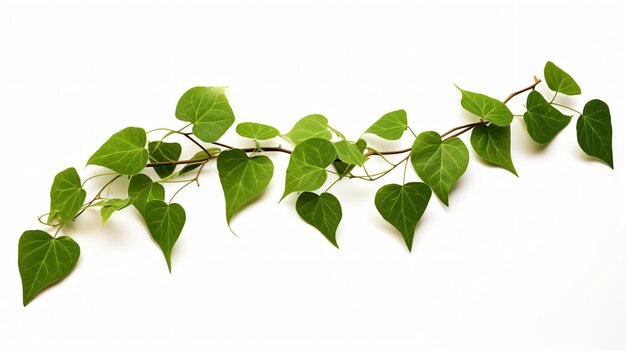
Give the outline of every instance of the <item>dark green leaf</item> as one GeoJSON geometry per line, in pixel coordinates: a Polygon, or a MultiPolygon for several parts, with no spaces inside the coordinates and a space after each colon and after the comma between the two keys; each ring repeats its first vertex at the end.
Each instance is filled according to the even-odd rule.
{"type": "Polygon", "coordinates": [[[110,169],[120,174],[129,175],[133,175],[142,171],[148,162],[148,152],[145,147],[147,141],[145,129],[133,127],[128,127],[112,135],[90,158],[87,163],[89,165],[99,165],[110,169]]]}
{"type": "Polygon", "coordinates": [[[309,192],[303,192],[298,198],[296,204],[296,210],[302,219],[320,231],[334,246],[338,248],[336,240],[336,231],[342,217],[342,211],[340,203],[336,197],[330,193],[324,192],[319,195],[309,192]]]}
{"type": "MultiPolygon", "coordinates": [[[[160,141],[148,142],[149,157],[151,162],[165,162],[178,161],[182,151],[182,146],[178,143],[172,143],[160,141]]],[[[170,176],[176,170],[176,165],[166,165],[162,166],[154,167],[155,172],[162,178],[170,176]]]]}
{"type": "Polygon", "coordinates": [[[494,98],[485,95],[464,90],[457,86],[457,89],[462,93],[461,105],[464,109],[478,117],[486,120],[498,126],[507,126],[513,121],[513,114],[504,103],[494,98]]]}
{"type": "Polygon", "coordinates": [[[377,191],[375,198],[375,204],[377,209],[383,218],[397,229],[401,233],[410,252],[411,250],[416,226],[423,214],[427,206],[431,196],[431,190],[429,186],[423,183],[417,182],[411,182],[403,185],[393,184],[385,185],[377,191]]]}
{"type": "Polygon", "coordinates": [[[151,178],[144,174],[139,174],[132,177],[129,184],[128,193],[131,202],[145,218],[145,208],[148,202],[155,200],[163,201],[165,197],[165,188],[159,183],[153,182],[151,178]]]}
{"type": "Polygon", "coordinates": [[[384,115],[364,132],[374,134],[386,140],[396,140],[401,138],[404,132],[408,129],[407,115],[404,110],[399,110],[391,112],[384,115]]]}
{"type": "Polygon", "coordinates": [[[229,128],[234,123],[235,117],[224,92],[224,87],[194,87],[185,92],[179,101],[176,107],[176,117],[180,120],[193,123],[193,134],[203,141],[208,142],[212,142],[218,140],[229,128]]]}
{"type": "Polygon", "coordinates": [[[558,67],[552,62],[548,61],[544,68],[544,75],[547,84],[549,88],[553,91],[561,93],[568,95],[577,95],[581,94],[581,89],[572,77],[567,73],[558,67]]]}
{"type": "Polygon", "coordinates": [[[25,231],[20,238],[18,246],[18,265],[23,287],[23,305],[25,306],[37,295],[45,288],[66,277],[71,271],[76,264],[80,254],[80,249],[77,243],[69,237],[63,236],[55,238],[43,231],[39,230],[32,230],[30,231],[25,231]]]}
{"type": "Polygon", "coordinates": [[[471,144],[476,153],[485,161],[493,164],[498,165],[516,175],[517,174],[511,158],[511,137],[510,126],[503,127],[499,127],[493,124],[487,125],[482,124],[474,127],[471,136],[471,144]]]}
{"type": "MultiPolygon", "coordinates": [[[[333,165],[337,173],[342,177],[348,175],[353,169],[355,165],[353,164],[349,164],[342,161],[337,161],[337,160],[333,162],[333,165]]],[[[355,144],[361,154],[366,150],[367,144],[365,140],[361,139],[359,139],[355,144]]]]}
{"type": "Polygon", "coordinates": [[[295,147],[289,161],[286,173],[285,189],[283,194],[281,200],[289,194],[293,192],[310,191],[315,190],[322,186],[327,178],[326,167],[330,165],[336,158],[336,151],[334,145],[328,140],[318,138],[315,138],[304,141],[295,147]]]}
{"type": "Polygon", "coordinates": [[[331,138],[331,134],[328,129],[328,123],[327,118],[319,114],[313,114],[304,117],[297,122],[290,131],[285,136],[295,144],[299,144],[308,139],[315,138],[320,138],[330,140],[331,138]]]}
{"type": "Polygon", "coordinates": [[[62,222],[66,222],[73,219],[84,203],[86,196],[86,192],[82,187],[81,180],[75,168],[68,168],[56,175],[53,182],[50,192],[51,203],[50,206],[50,213],[48,217],[48,222],[55,220],[62,222]]]}
{"type": "MultiPolygon", "coordinates": [[[[179,175],[182,175],[186,173],[190,172],[199,167],[199,166],[203,163],[199,162],[197,163],[193,163],[187,164],[180,170],[179,175]]],[[[195,155],[190,159],[193,160],[206,160],[208,156],[206,152],[202,151],[195,153],[195,155]]],[[[219,154],[220,150],[219,148],[206,148],[207,152],[208,151],[211,156],[215,156],[219,154]]]]}
{"type": "Polygon", "coordinates": [[[186,218],[185,212],[182,206],[176,203],[168,204],[162,201],[154,200],[147,203],[145,210],[145,220],[151,235],[158,244],[163,252],[170,272],[171,272],[171,253],[174,246],[182,231],[186,218]]]}
{"type": "Polygon", "coordinates": [[[588,155],[599,158],[605,162],[612,168],[614,167],[613,161],[612,140],[612,129],[610,112],[607,104],[600,100],[595,99],[588,102],[583,109],[583,114],[578,118],[577,125],[577,136],[578,142],[582,150],[588,155]]]}
{"type": "Polygon", "coordinates": [[[532,91],[528,94],[526,107],[527,111],[524,115],[524,120],[527,126],[528,133],[534,141],[544,144],[550,141],[562,130],[569,124],[571,117],[563,114],[553,106],[537,91],[532,91]]]}
{"type": "Polygon", "coordinates": [[[342,161],[347,164],[354,165],[363,166],[368,159],[363,153],[363,152],[357,144],[346,140],[341,140],[334,143],[336,150],[338,158],[342,161]]]}
{"type": "Polygon", "coordinates": [[[98,206],[102,206],[101,210],[102,224],[105,225],[108,220],[114,212],[118,211],[125,208],[130,205],[130,198],[122,199],[116,198],[111,199],[107,199],[99,203],[98,206]]]}
{"type": "Polygon", "coordinates": [[[240,136],[256,140],[266,140],[274,138],[279,135],[279,131],[275,128],[271,126],[263,124],[257,123],[247,122],[237,124],[236,131],[240,136]]]}

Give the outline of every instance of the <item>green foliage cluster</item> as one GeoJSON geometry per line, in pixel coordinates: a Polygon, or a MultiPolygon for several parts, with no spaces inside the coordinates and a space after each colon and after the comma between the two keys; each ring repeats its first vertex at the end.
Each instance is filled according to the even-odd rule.
{"type": "Polygon", "coordinates": [[[342,204],[330,191],[334,184],[344,179],[378,180],[399,166],[404,165],[403,184],[385,184],[376,192],[374,203],[382,218],[400,232],[410,252],[417,224],[425,212],[433,194],[448,207],[450,191],[466,171],[470,159],[468,147],[459,136],[471,130],[470,146],[481,159],[517,175],[511,156],[511,124],[516,117],[522,117],[531,139],[540,144],[548,143],[569,124],[573,113],[577,115],[576,131],[579,145],[587,155],[600,159],[613,168],[611,116],[607,104],[599,100],[591,100],[585,104],[582,112],[557,102],[558,94],[577,95],[582,91],[573,77],[549,61],[544,68],[545,81],[554,94],[549,100],[534,88],[542,81],[536,77],[533,84],[512,94],[503,101],[459,88],[462,108],[477,118],[474,122],[454,128],[444,133],[425,131],[416,135],[408,124],[406,111],[400,110],[387,113],[366,129],[358,140],[349,140],[340,132],[330,126],[326,117],[317,113],[303,117],[286,133],[282,134],[276,127],[246,121],[236,126],[236,133],[251,140],[252,148],[233,148],[218,141],[234,123],[235,117],[222,87],[194,87],[183,94],[176,107],[175,117],[187,124],[178,129],[161,128],[149,132],[137,127],[128,127],[112,135],[88,160],[86,164],[104,167],[113,172],[100,174],[111,178],[89,202],[84,186],[92,177],[82,182],[75,168],[64,169],[54,177],[50,193],[50,211],[39,218],[41,223],[55,230],[53,236],[44,230],[28,230],[21,235],[18,247],[18,264],[23,286],[23,305],[27,304],[45,288],[67,276],[78,261],[81,248],[69,236],[59,235],[64,227],[90,208],[100,208],[103,224],[116,212],[131,206],[141,214],[152,237],[160,248],[171,271],[173,249],[184,228],[186,217],[185,209],[172,199],[187,185],[197,182],[204,167],[215,159],[225,201],[225,217],[228,224],[241,208],[261,195],[274,176],[274,165],[266,153],[279,152],[290,154],[281,200],[293,193],[297,193],[296,211],[302,219],[320,232],[332,245],[339,247],[336,236],[342,217],[342,204]],[[368,146],[367,139],[399,140],[407,130],[414,135],[412,147],[400,150],[380,151],[368,146]],[[128,178],[128,189],[126,198],[110,198],[103,192],[118,180],[128,178]],[[182,145],[169,139],[177,136],[192,142],[199,151],[190,159],[181,159],[182,145]],[[526,91],[525,113],[516,116],[505,103],[526,91]],[[381,157],[389,163],[389,168],[377,173],[367,172],[366,162],[372,157],[381,157]],[[293,150],[275,146],[261,146],[259,142],[281,137],[293,144],[293,150]],[[168,200],[162,183],[183,184],[168,200]],[[422,181],[405,182],[407,168],[410,163],[422,181]],[[316,193],[326,183],[329,173],[335,181],[323,191],[316,193]],[[405,155],[395,164],[386,158],[391,155],[405,155]],[[165,132],[160,139],[148,140],[155,131],[165,132]],[[156,180],[145,171],[154,168],[156,180]]]}

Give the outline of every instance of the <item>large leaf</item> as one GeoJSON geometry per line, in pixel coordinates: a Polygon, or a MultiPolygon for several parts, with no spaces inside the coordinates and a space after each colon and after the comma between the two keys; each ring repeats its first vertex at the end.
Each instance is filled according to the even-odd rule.
{"type": "MultiPolygon", "coordinates": [[[[338,174],[342,177],[347,175],[352,171],[355,166],[355,164],[351,164],[344,162],[340,160],[336,160],[333,162],[333,166],[338,174]]],[[[359,153],[363,154],[367,146],[367,142],[363,139],[359,139],[355,144],[359,152],[359,153]]]]}
{"type": "Polygon", "coordinates": [[[600,100],[595,99],[588,102],[583,109],[583,114],[578,118],[577,125],[577,136],[578,142],[582,150],[588,155],[599,158],[605,162],[612,168],[614,167],[613,161],[612,142],[612,129],[610,112],[607,104],[600,100]]]}
{"type": "Polygon", "coordinates": [[[244,122],[237,125],[236,131],[240,136],[256,140],[266,140],[274,138],[279,135],[279,131],[275,128],[271,126],[263,124],[250,122],[244,122]]]}
{"type": "Polygon", "coordinates": [[[510,126],[500,127],[493,124],[487,125],[482,124],[474,127],[471,136],[471,144],[476,153],[485,161],[502,167],[507,170],[516,175],[517,173],[513,164],[511,156],[511,137],[510,126]]]}
{"type": "Polygon", "coordinates": [[[482,119],[484,119],[498,126],[507,126],[513,121],[513,114],[504,103],[494,98],[485,95],[464,90],[457,86],[457,89],[462,93],[461,106],[467,111],[482,119]]]}
{"type": "Polygon", "coordinates": [[[384,115],[367,129],[364,134],[367,133],[374,134],[384,139],[391,140],[396,140],[401,138],[404,132],[408,129],[407,115],[404,110],[396,110],[388,113],[384,115]]]}
{"type": "Polygon", "coordinates": [[[297,122],[290,131],[285,136],[295,144],[299,144],[306,140],[313,138],[320,138],[330,140],[332,135],[328,129],[328,121],[323,115],[317,114],[313,114],[304,117],[297,122]]]}
{"type": "Polygon", "coordinates": [[[467,168],[469,161],[469,153],[465,145],[459,138],[455,137],[442,142],[440,135],[433,131],[427,131],[418,135],[412,147],[411,160],[414,167],[419,176],[425,183],[429,185],[441,201],[448,207],[448,195],[450,190],[459,178],[463,175],[467,168]]]}
{"type": "Polygon", "coordinates": [[[581,94],[581,89],[573,78],[567,73],[557,66],[552,62],[548,61],[544,68],[544,75],[547,84],[549,88],[553,91],[561,93],[568,95],[577,95],[581,94]]]}
{"type": "Polygon", "coordinates": [[[329,193],[325,192],[319,195],[311,192],[303,192],[298,198],[296,204],[296,210],[302,219],[320,231],[334,246],[338,248],[336,240],[336,231],[342,217],[342,211],[340,203],[336,197],[329,193]]]}
{"type": "Polygon", "coordinates": [[[336,159],[336,151],[334,145],[328,140],[317,138],[313,138],[305,141],[295,147],[289,161],[286,173],[285,188],[281,200],[289,194],[293,192],[310,191],[315,190],[322,186],[327,178],[326,168],[336,159]]]}
{"type": "Polygon", "coordinates": [[[193,134],[203,141],[208,142],[212,142],[218,140],[229,128],[234,123],[235,117],[224,92],[224,87],[194,87],[185,92],[177,104],[175,112],[177,119],[193,123],[193,134]]]}
{"type": "MultiPolygon", "coordinates": [[[[178,161],[182,151],[182,146],[178,143],[172,143],[160,141],[148,142],[149,158],[151,162],[161,162],[178,161]]],[[[164,178],[172,174],[176,170],[176,165],[166,165],[162,166],[154,167],[155,172],[162,178],[164,178]]]]}
{"type": "Polygon", "coordinates": [[[73,219],[84,203],[86,196],[86,192],[82,187],[80,178],[75,168],[67,168],[56,175],[53,182],[50,192],[50,213],[48,217],[48,222],[55,220],[62,222],[66,222],[73,219]]]}
{"type": "Polygon", "coordinates": [[[110,169],[120,174],[129,175],[133,175],[142,171],[148,162],[148,152],[145,148],[147,140],[145,129],[133,127],[128,127],[112,135],[90,158],[87,163],[89,165],[99,165],[110,169]]]}
{"type": "Polygon", "coordinates": [[[431,190],[429,186],[423,183],[417,182],[411,182],[403,185],[393,184],[389,184],[382,187],[377,191],[375,198],[375,205],[378,211],[384,219],[395,227],[402,235],[409,251],[411,251],[416,226],[423,214],[427,206],[431,196],[431,190]]]}
{"type": "Polygon", "coordinates": [[[20,238],[18,245],[18,266],[22,282],[23,292],[23,305],[25,306],[38,294],[45,288],[66,277],[71,271],[75,265],[80,255],[80,249],[77,243],[69,237],[63,236],[55,238],[43,231],[39,230],[33,230],[29,231],[25,231],[20,238]]]}
{"type": "Polygon", "coordinates": [[[168,269],[171,273],[171,253],[174,246],[181,233],[185,223],[186,217],[185,212],[182,206],[176,203],[168,204],[162,201],[154,200],[147,203],[144,217],[150,233],[163,252],[168,266],[168,269]]]}
{"type": "Polygon", "coordinates": [[[526,104],[527,112],[524,113],[524,120],[527,126],[528,133],[534,141],[544,144],[550,141],[562,130],[569,124],[571,117],[563,114],[553,106],[537,91],[531,91],[528,95],[526,104]]]}
{"type": "Polygon", "coordinates": [[[128,189],[128,194],[130,201],[145,218],[145,208],[148,202],[155,200],[163,201],[165,197],[165,188],[159,183],[153,182],[151,178],[144,174],[138,174],[131,178],[128,189]]]}
{"type": "Polygon", "coordinates": [[[226,207],[226,213],[227,223],[229,224],[232,217],[240,208],[261,194],[267,186],[272,178],[274,169],[273,164],[269,158],[265,156],[255,156],[249,157],[244,151],[237,149],[222,152],[218,157],[217,162],[217,167],[221,184],[224,192],[226,207]]]}
{"type": "Polygon", "coordinates": [[[363,166],[368,159],[364,154],[360,146],[355,143],[345,140],[341,140],[334,143],[336,150],[338,158],[342,161],[347,164],[354,165],[363,166]]]}

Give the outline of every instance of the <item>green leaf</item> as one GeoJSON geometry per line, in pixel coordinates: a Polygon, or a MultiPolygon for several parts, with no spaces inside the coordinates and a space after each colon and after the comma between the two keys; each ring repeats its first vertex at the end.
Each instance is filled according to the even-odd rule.
{"type": "Polygon", "coordinates": [[[406,111],[402,110],[396,110],[388,113],[384,115],[367,129],[364,133],[374,134],[386,140],[399,140],[408,127],[407,116],[406,111]]]}
{"type": "Polygon", "coordinates": [[[561,93],[568,95],[577,95],[581,94],[581,89],[573,78],[567,73],[550,61],[548,61],[544,68],[544,76],[546,80],[547,85],[551,90],[556,92],[561,93]]]}
{"type": "MultiPolygon", "coordinates": [[[[163,162],[178,161],[182,151],[182,146],[178,143],[172,143],[160,141],[148,142],[149,158],[151,162],[163,162]]],[[[163,166],[154,167],[155,172],[162,178],[168,177],[170,175],[175,171],[177,165],[167,165],[163,166]]]]}
{"type": "Polygon", "coordinates": [[[80,249],[77,243],[69,237],[63,236],[55,238],[43,231],[39,230],[32,230],[30,231],[25,231],[20,238],[18,245],[18,266],[22,282],[23,292],[23,305],[25,306],[37,295],[43,290],[54,283],[63,279],[71,272],[77,261],[80,255],[80,249]]]}
{"type": "Polygon", "coordinates": [[[336,151],[334,145],[328,140],[318,138],[315,138],[304,141],[295,147],[290,158],[286,173],[285,189],[283,194],[281,200],[289,194],[293,192],[310,191],[315,190],[322,186],[327,178],[326,167],[330,165],[336,158],[336,151]]]}
{"type": "Polygon", "coordinates": [[[98,206],[102,206],[101,210],[102,224],[105,225],[108,220],[114,212],[121,210],[125,208],[130,205],[131,199],[129,198],[122,199],[116,198],[111,199],[107,199],[99,203],[98,206]]]}
{"type": "Polygon", "coordinates": [[[303,192],[298,198],[296,204],[296,210],[302,219],[312,226],[319,230],[334,246],[338,248],[336,240],[336,231],[342,217],[342,211],[340,203],[335,196],[327,192],[321,193],[320,195],[310,192],[303,192]]]}
{"type": "Polygon", "coordinates": [[[185,92],[177,104],[175,115],[180,120],[193,123],[193,134],[203,141],[208,142],[213,142],[219,139],[229,128],[233,124],[235,119],[234,114],[224,93],[224,87],[194,87],[185,92]]]}
{"type": "Polygon", "coordinates": [[[82,187],[81,180],[75,168],[68,168],[56,174],[50,192],[50,197],[51,201],[50,208],[50,214],[47,219],[49,223],[56,219],[60,222],[66,222],[73,219],[84,203],[86,196],[86,192],[82,187]]]}
{"type": "Polygon", "coordinates": [[[132,177],[129,184],[128,195],[130,199],[130,203],[135,206],[140,213],[145,217],[145,208],[148,202],[155,200],[163,201],[165,197],[165,188],[159,183],[153,182],[151,178],[144,174],[139,174],[132,177]]]}
{"type": "Polygon", "coordinates": [[[504,103],[494,98],[485,95],[464,90],[457,86],[456,87],[462,93],[461,106],[467,111],[498,126],[507,126],[513,121],[513,114],[504,103]]]}
{"type": "Polygon", "coordinates": [[[127,175],[133,175],[142,171],[148,162],[148,152],[145,148],[147,140],[145,129],[133,127],[128,127],[112,135],[90,158],[87,163],[89,165],[99,165],[110,169],[120,174],[127,175]]]}
{"type": "Polygon", "coordinates": [[[471,136],[471,144],[476,153],[485,161],[500,166],[518,176],[511,158],[511,137],[510,126],[503,127],[499,127],[493,124],[487,125],[482,124],[474,127],[471,136]]]}
{"type": "Polygon", "coordinates": [[[336,150],[338,158],[342,161],[347,164],[354,165],[363,166],[368,159],[363,153],[363,152],[357,144],[346,140],[341,140],[334,143],[336,150]]]}
{"type": "Polygon", "coordinates": [[[313,114],[304,117],[297,122],[290,131],[285,136],[296,145],[301,143],[306,140],[313,138],[320,138],[330,140],[332,136],[328,128],[328,123],[327,118],[319,114],[313,114]]]}
{"type": "Polygon", "coordinates": [[[217,162],[217,167],[221,184],[223,189],[226,206],[226,218],[229,225],[232,217],[240,208],[261,194],[267,186],[272,178],[274,169],[273,164],[269,158],[261,155],[249,157],[244,151],[237,149],[233,149],[222,152],[218,157],[217,162]]]}
{"type": "Polygon", "coordinates": [[[452,138],[442,142],[440,135],[433,131],[427,131],[418,135],[412,147],[411,158],[412,163],[418,175],[425,183],[429,185],[441,201],[448,207],[448,195],[450,190],[459,178],[463,175],[467,168],[469,161],[469,153],[464,143],[457,137],[452,138]]]}
{"type": "Polygon", "coordinates": [[[527,126],[528,133],[534,141],[544,144],[550,141],[562,130],[570,123],[571,117],[563,114],[553,106],[537,91],[531,91],[528,95],[526,104],[527,112],[524,113],[524,120],[527,126]]]}
{"type": "Polygon", "coordinates": [[[168,204],[162,201],[154,200],[147,203],[144,217],[150,233],[163,252],[170,272],[171,272],[171,253],[174,246],[181,233],[185,223],[186,217],[185,212],[182,206],[176,203],[168,204]]]}
{"type": "Polygon", "coordinates": [[[411,251],[415,231],[417,224],[421,218],[427,206],[431,196],[431,190],[429,186],[423,183],[417,182],[411,182],[403,185],[393,184],[389,184],[382,187],[377,191],[375,198],[375,205],[378,211],[384,219],[395,227],[402,235],[409,251],[411,251]]]}
{"type": "Polygon", "coordinates": [[[266,140],[274,138],[279,135],[279,131],[275,128],[271,126],[263,124],[257,123],[247,122],[237,124],[236,131],[240,136],[256,140],[266,140]]]}
{"type": "MultiPolygon", "coordinates": [[[[354,164],[349,164],[345,162],[336,160],[333,162],[333,166],[338,174],[343,177],[347,175],[352,171],[355,166],[354,164]]],[[[367,147],[367,142],[363,139],[359,139],[355,144],[359,151],[359,153],[363,154],[363,153],[367,147]]]]}
{"type": "Polygon", "coordinates": [[[583,109],[583,114],[578,118],[577,125],[577,136],[578,142],[582,150],[588,155],[599,158],[605,162],[612,168],[614,168],[613,160],[612,141],[612,129],[610,112],[607,104],[600,100],[595,99],[588,102],[583,109]]]}
{"type": "MultiPolygon", "coordinates": [[[[198,162],[200,163],[191,163],[186,165],[180,170],[179,175],[182,175],[186,173],[190,172],[199,167],[202,163],[198,162]]],[[[193,160],[203,160],[207,159],[208,156],[206,152],[202,151],[195,153],[195,155],[190,159],[193,160]]],[[[221,150],[218,148],[206,148],[206,149],[209,153],[211,156],[215,156],[219,154],[221,150]]]]}

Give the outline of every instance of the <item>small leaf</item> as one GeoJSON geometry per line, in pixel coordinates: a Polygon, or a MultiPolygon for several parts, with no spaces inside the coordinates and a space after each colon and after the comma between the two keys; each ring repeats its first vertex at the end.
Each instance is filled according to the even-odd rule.
{"type": "Polygon", "coordinates": [[[236,131],[240,136],[256,140],[266,140],[274,138],[279,135],[279,131],[275,128],[271,126],[263,124],[257,123],[247,122],[237,124],[236,131]]]}
{"type": "Polygon", "coordinates": [[[163,201],[165,197],[165,188],[159,183],[153,182],[151,178],[144,174],[139,174],[132,177],[129,184],[128,195],[130,199],[130,203],[135,206],[140,213],[145,217],[145,208],[148,202],[155,200],[163,201]]]}
{"type": "Polygon", "coordinates": [[[461,105],[464,109],[478,117],[486,120],[498,126],[507,126],[513,121],[513,114],[504,103],[494,98],[485,95],[464,90],[457,86],[457,89],[462,93],[461,105]]]}
{"type": "Polygon", "coordinates": [[[186,217],[185,212],[182,206],[176,203],[168,204],[162,201],[154,200],[147,203],[144,217],[150,233],[155,241],[157,242],[163,252],[170,272],[171,272],[171,253],[174,246],[181,233],[185,223],[186,217]]]}
{"type": "Polygon", "coordinates": [[[407,115],[404,110],[397,110],[386,114],[369,127],[364,133],[374,134],[386,140],[396,140],[401,138],[404,132],[408,129],[407,115]]]}
{"type": "Polygon", "coordinates": [[[548,102],[545,99],[538,91],[532,91],[528,94],[527,101],[527,111],[524,115],[524,121],[527,126],[528,133],[534,141],[544,144],[550,141],[562,130],[570,123],[571,117],[563,114],[548,102]]]}
{"type": "Polygon", "coordinates": [[[248,157],[244,151],[237,149],[232,149],[221,153],[218,157],[217,162],[217,167],[221,184],[223,189],[226,205],[226,218],[229,225],[232,217],[240,208],[261,194],[267,186],[272,178],[274,169],[273,164],[269,158],[265,156],[256,156],[248,157]]]}
{"type": "Polygon", "coordinates": [[[213,142],[219,139],[230,127],[234,123],[235,117],[224,92],[224,87],[194,87],[185,92],[179,101],[176,107],[176,117],[180,120],[193,123],[192,133],[204,142],[213,142]]]}
{"type": "Polygon", "coordinates": [[[121,210],[125,208],[130,205],[130,198],[123,199],[115,198],[113,199],[107,199],[99,203],[98,206],[102,206],[101,210],[102,224],[105,225],[108,220],[114,212],[121,210]]]}
{"type": "MultiPolygon", "coordinates": [[[[345,162],[338,160],[337,160],[333,162],[333,166],[338,174],[342,177],[348,175],[353,169],[355,165],[353,164],[349,164],[345,162]]],[[[363,154],[363,153],[367,147],[367,142],[363,139],[359,139],[355,144],[361,154],[363,154]]]]}
{"type": "Polygon", "coordinates": [[[482,124],[474,127],[471,136],[471,144],[476,153],[485,161],[500,166],[518,176],[511,158],[511,137],[510,126],[503,127],[499,127],[493,124],[487,125],[482,124]]]}
{"type": "Polygon", "coordinates": [[[87,163],[89,165],[99,165],[110,169],[120,174],[127,175],[133,175],[142,171],[148,162],[148,152],[145,148],[147,140],[145,129],[133,127],[128,127],[112,135],[90,158],[87,163]]]}
{"type": "MultiPolygon", "coordinates": [[[[191,163],[186,165],[180,170],[179,175],[182,175],[186,173],[190,172],[199,167],[202,163],[198,162],[200,163],[191,163]]],[[[208,156],[206,152],[202,151],[195,153],[195,155],[190,159],[193,160],[203,160],[207,159],[208,156]]],[[[218,148],[206,148],[206,149],[209,153],[211,156],[215,156],[219,154],[221,150],[218,148]]]]}
{"type": "Polygon", "coordinates": [[[296,204],[296,210],[302,219],[312,226],[319,230],[334,246],[338,248],[336,240],[336,231],[342,217],[342,211],[340,203],[336,197],[330,193],[324,192],[319,195],[309,192],[303,192],[298,198],[296,204]]]}
{"type": "Polygon", "coordinates": [[[393,184],[389,184],[382,187],[377,191],[375,198],[375,204],[378,211],[384,219],[395,227],[402,235],[409,251],[411,251],[415,231],[417,224],[425,211],[431,196],[431,190],[429,186],[423,183],[417,182],[411,182],[403,185],[393,184]]]}
{"type": "Polygon", "coordinates": [[[323,185],[327,178],[326,168],[336,159],[336,151],[334,145],[328,140],[317,138],[313,138],[305,141],[295,147],[290,158],[286,173],[285,189],[283,194],[281,200],[289,194],[293,192],[310,191],[316,190],[323,185]]]}
{"type": "Polygon", "coordinates": [[[368,159],[363,153],[357,144],[346,140],[341,140],[334,143],[336,150],[338,158],[342,161],[347,164],[354,165],[363,166],[368,159]]]}
{"type": "Polygon", "coordinates": [[[76,264],[80,254],[80,249],[77,243],[69,237],[63,236],[55,238],[43,231],[39,230],[33,230],[29,231],[25,231],[20,238],[18,246],[18,265],[23,287],[23,305],[25,306],[37,295],[43,290],[54,283],[63,279],[70,273],[76,264]]]}
{"type": "Polygon", "coordinates": [[[600,100],[595,99],[588,102],[583,109],[583,114],[578,118],[577,125],[577,136],[578,142],[582,150],[588,155],[599,158],[605,162],[612,168],[614,167],[613,161],[612,140],[612,129],[610,112],[607,104],[600,100]]]}
{"type": "Polygon", "coordinates": [[[328,123],[327,118],[319,114],[313,114],[304,117],[297,122],[290,131],[285,135],[290,141],[296,145],[301,143],[306,140],[313,138],[320,138],[330,140],[332,136],[328,129],[328,123]]]}
{"type": "Polygon", "coordinates": [[[60,222],[66,222],[73,219],[83,205],[86,197],[86,192],[82,187],[80,178],[75,168],[68,168],[56,175],[53,182],[50,192],[51,203],[50,206],[50,214],[47,219],[49,223],[56,219],[60,222]]]}
{"type": "MultiPolygon", "coordinates": [[[[165,162],[178,161],[182,151],[182,146],[178,143],[172,143],[160,141],[148,142],[149,158],[151,162],[165,162]]],[[[155,172],[162,178],[170,176],[176,170],[176,165],[165,165],[163,166],[154,167],[155,172]]]]}
{"type": "Polygon", "coordinates": [[[441,201],[448,207],[448,194],[450,190],[459,178],[463,175],[467,168],[469,161],[469,153],[464,143],[457,137],[452,138],[442,142],[440,135],[432,131],[427,131],[418,135],[412,147],[411,158],[412,163],[418,175],[425,183],[429,185],[441,201]]]}
{"type": "Polygon", "coordinates": [[[547,86],[553,91],[561,93],[568,95],[577,95],[581,94],[581,89],[572,77],[567,73],[550,61],[548,61],[544,68],[544,76],[546,80],[547,86]]]}

